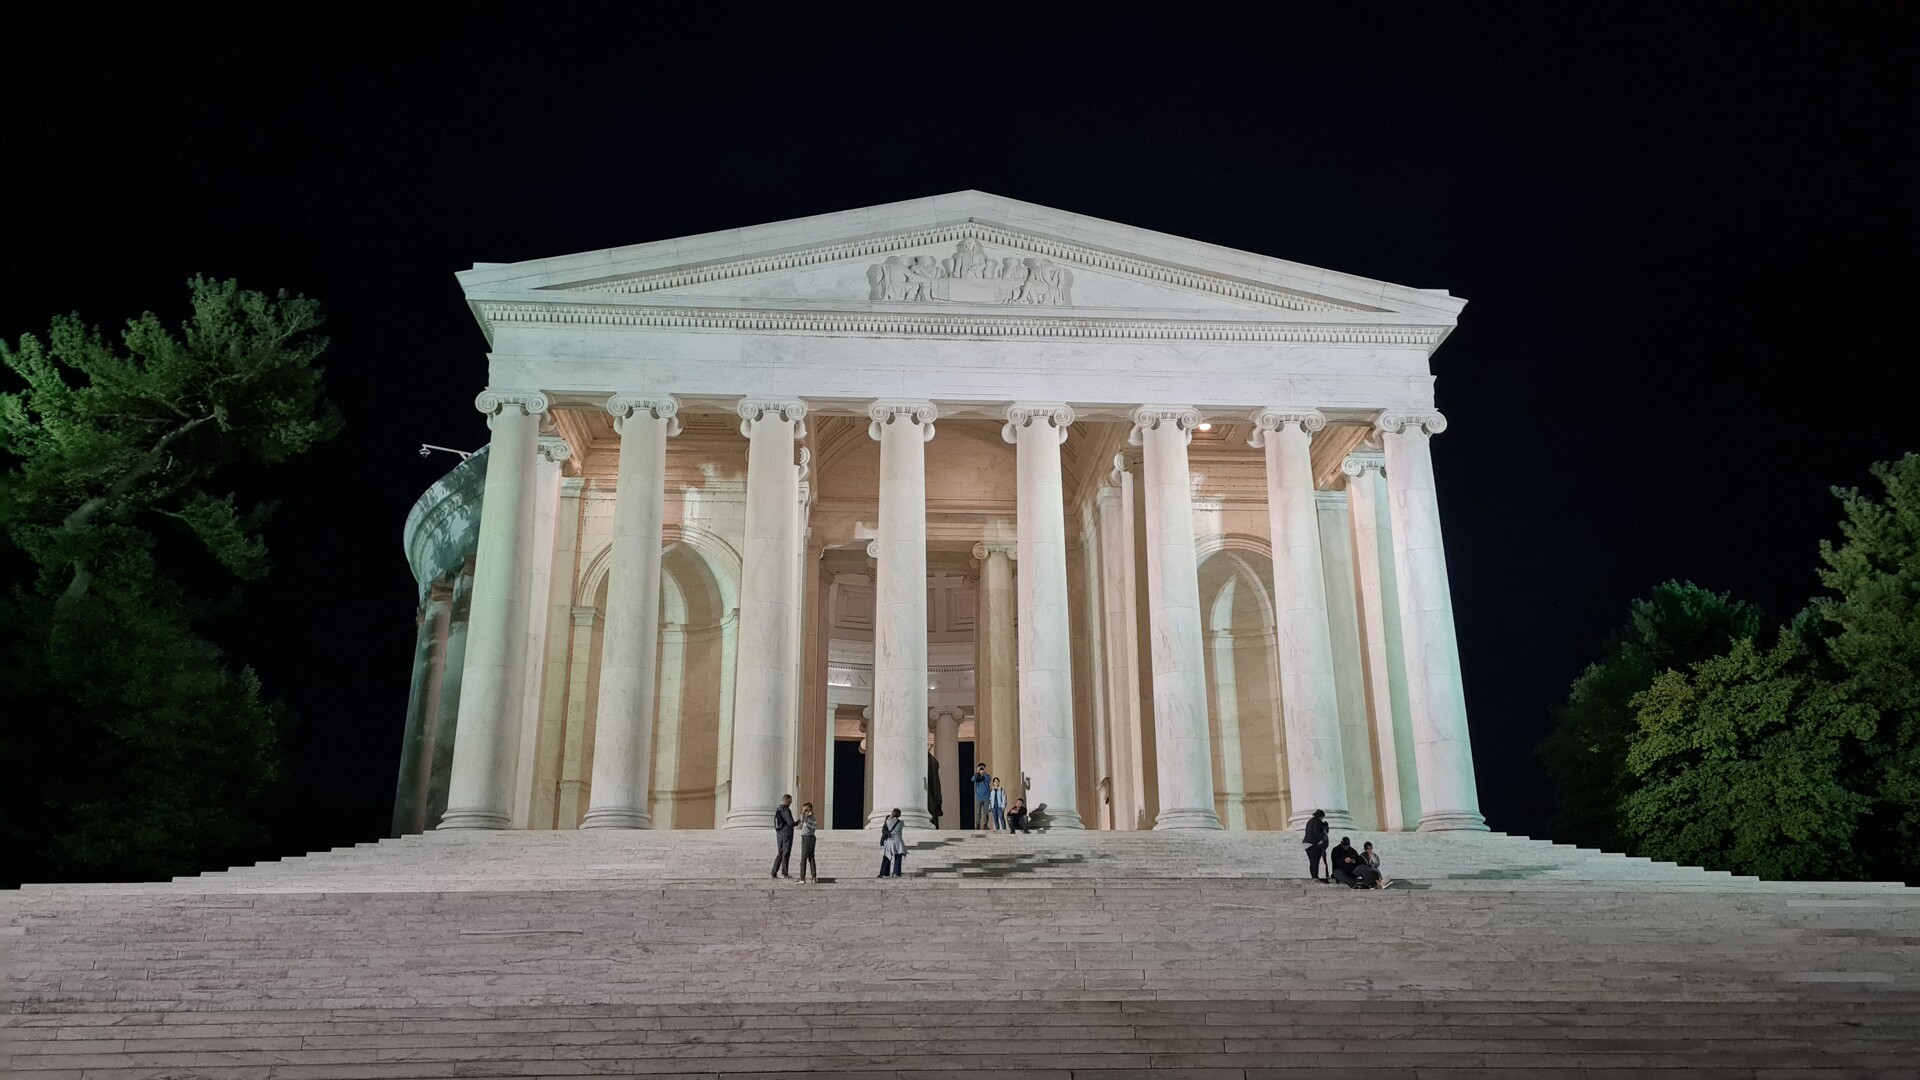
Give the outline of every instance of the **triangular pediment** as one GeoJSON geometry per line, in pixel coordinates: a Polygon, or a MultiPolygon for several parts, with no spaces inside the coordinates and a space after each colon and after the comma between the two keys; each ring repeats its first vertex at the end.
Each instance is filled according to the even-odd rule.
{"type": "Polygon", "coordinates": [[[1464,302],[1437,291],[1412,289],[1071,214],[975,191],[553,259],[477,267],[460,275],[470,299],[563,303],[604,302],[672,307],[979,313],[1088,317],[1179,315],[1240,320],[1411,317],[1416,321],[1451,320],[1464,302]]]}

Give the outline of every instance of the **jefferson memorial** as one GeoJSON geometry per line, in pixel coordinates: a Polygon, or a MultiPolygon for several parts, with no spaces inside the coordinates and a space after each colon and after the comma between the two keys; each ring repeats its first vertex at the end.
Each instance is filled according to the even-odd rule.
{"type": "Polygon", "coordinates": [[[1429,364],[1465,303],[1445,291],[1388,284],[971,191],[678,239],[510,264],[477,264],[458,278],[491,351],[478,399],[492,438],[422,495],[405,525],[406,553],[418,583],[417,638],[393,821],[395,835],[433,829],[768,828],[783,793],[814,804],[827,828],[872,825],[896,806],[915,827],[972,828],[965,778],[979,762],[1055,830],[1290,830],[1322,808],[1337,829],[1482,831],[1429,442],[1444,429],[1429,364]]]}

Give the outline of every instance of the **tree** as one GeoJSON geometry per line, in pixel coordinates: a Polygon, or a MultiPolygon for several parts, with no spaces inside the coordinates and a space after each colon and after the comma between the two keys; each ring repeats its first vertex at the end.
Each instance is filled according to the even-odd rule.
{"type": "Polygon", "coordinates": [[[1894,462],[1876,464],[1871,471],[1887,491],[1884,501],[1877,501],[1854,489],[1834,489],[1843,506],[1842,545],[1821,542],[1821,583],[1838,595],[1815,599],[1814,610],[1828,627],[1828,653],[1847,681],[1848,694],[1880,712],[1880,724],[1871,754],[1873,808],[1870,817],[1876,868],[1882,876],[1920,879],[1920,456],[1909,454],[1894,462]]]}
{"type": "Polygon", "coordinates": [[[0,818],[10,876],[159,876],[199,869],[259,839],[262,802],[277,778],[277,745],[285,710],[265,700],[251,669],[234,670],[195,625],[210,611],[215,577],[252,581],[266,573],[265,506],[242,510],[234,493],[215,494],[238,474],[282,461],[337,433],[340,420],[324,395],[317,359],[325,348],[316,301],[240,290],[235,282],[190,281],[191,315],[175,335],[150,312],[130,321],[117,342],[73,316],[55,319],[45,343],[28,335],[0,355],[25,388],[0,395],[0,453],[12,460],[0,484],[0,523],[13,547],[15,588],[5,604],[5,676],[14,696],[0,726],[0,759],[24,764],[9,779],[0,818]]]}
{"type": "Polygon", "coordinates": [[[1690,673],[1667,671],[1634,699],[1639,723],[1626,762],[1639,787],[1623,799],[1624,829],[1637,852],[1648,857],[1774,879],[1855,878],[1866,876],[1855,846],[1856,829],[1871,805],[1854,782],[1876,727],[1874,709],[1851,699],[1844,687],[1823,677],[1801,634],[1786,628],[1773,648],[1762,651],[1750,637],[1736,642],[1726,655],[1696,663],[1690,673]]]}
{"type": "Polygon", "coordinates": [[[1634,696],[1647,689],[1661,672],[1687,666],[1723,653],[1733,641],[1757,634],[1762,622],[1759,608],[1686,582],[1671,581],[1657,586],[1649,597],[1632,602],[1627,625],[1604,642],[1602,659],[1588,667],[1572,684],[1567,703],[1556,711],[1553,730],[1538,751],[1560,792],[1551,828],[1555,840],[1614,851],[1630,850],[1630,836],[1622,827],[1622,802],[1639,784],[1627,765],[1628,748],[1638,727],[1634,696]]]}

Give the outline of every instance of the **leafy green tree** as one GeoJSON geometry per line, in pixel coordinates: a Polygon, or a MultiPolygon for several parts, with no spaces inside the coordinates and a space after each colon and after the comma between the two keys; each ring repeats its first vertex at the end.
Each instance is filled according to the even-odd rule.
{"type": "Polygon", "coordinates": [[[1821,542],[1821,582],[1838,595],[1814,600],[1814,609],[1827,625],[1829,654],[1845,676],[1849,694],[1880,712],[1880,724],[1872,751],[1872,779],[1866,786],[1874,801],[1868,829],[1875,838],[1873,849],[1879,876],[1920,879],[1920,455],[1908,454],[1894,462],[1876,464],[1871,472],[1886,490],[1883,502],[1853,489],[1834,489],[1846,516],[1840,525],[1844,543],[1821,542]]]}
{"type": "Polygon", "coordinates": [[[160,876],[198,869],[259,840],[262,803],[276,779],[277,745],[286,714],[263,698],[251,670],[234,670],[195,625],[210,609],[209,565],[232,579],[255,580],[269,569],[261,528],[267,508],[242,509],[233,493],[217,493],[237,475],[282,461],[337,433],[340,421],[321,388],[319,308],[313,300],[241,290],[235,282],[190,281],[191,315],[175,334],[150,312],[132,320],[116,341],[74,316],[55,319],[45,342],[28,335],[0,355],[23,388],[0,395],[0,451],[10,466],[0,481],[0,524],[12,546],[14,592],[6,599],[4,674],[15,695],[0,724],[0,759],[15,764],[0,803],[0,839],[12,877],[160,876]]]}
{"type": "Polygon", "coordinates": [[[1858,791],[1861,766],[1877,726],[1874,709],[1850,698],[1844,686],[1826,679],[1800,633],[1786,628],[1773,648],[1762,651],[1751,638],[1737,641],[1726,655],[1696,663],[1690,672],[1667,671],[1635,699],[1639,724],[1626,764],[1640,786],[1623,800],[1624,828],[1638,855],[1775,879],[1859,878],[1869,875],[1854,840],[1871,801],[1858,791]]]}
{"type": "Polygon", "coordinates": [[[1649,597],[1632,602],[1627,625],[1604,642],[1602,659],[1591,665],[1573,682],[1567,703],[1556,711],[1553,730],[1538,751],[1560,794],[1551,833],[1558,841],[1615,851],[1631,850],[1630,836],[1623,828],[1621,803],[1639,784],[1627,765],[1628,748],[1639,724],[1632,700],[1665,671],[1688,666],[1726,651],[1732,642],[1758,633],[1762,620],[1759,608],[1686,582],[1671,581],[1657,586],[1649,597]]]}

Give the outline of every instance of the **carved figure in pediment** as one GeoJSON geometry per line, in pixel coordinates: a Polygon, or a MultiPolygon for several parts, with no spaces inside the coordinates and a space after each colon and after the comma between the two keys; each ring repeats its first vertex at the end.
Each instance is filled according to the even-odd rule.
{"type": "Polygon", "coordinates": [[[870,300],[906,301],[914,286],[904,259],[900,256],[890,256],[883,262],[869,268],[870,300]]]}
{"type": "Polygon", "coordinates": [[[990,276],[987,268],[992,264],[985,254],[979,241],[972,239],[962,239],[958,244],[956,254],[950,259],[949,276],[958,279],[983,278],[990,276]]]}
{"type": "Polygon", "coordinates": [[[936,299],[933,283],[946,277],[943,267],[931,256],[916,256],[906,270],[910,285],[905,299],[915,301],[931,301],[936,299]]]}
{"type": "MultiPolygon", "coordinates": [[[[1027,268],[1019,257],[1007,257],[1002,260],[1002,266],[998,276],[1007,281],[1016,283],[1023,281],[1027,276],[1027,268]]],[[[1017,283],[1014,287],[1017,294],[1017,283]]]]}
{"type": "Polygon", "coordinates": [[[1014,302],[1047,305],[1060,305],[1066,302],[1065,294],[1068,278],[1065,269],[1044,258],[1031,258],[1024,261],[1025,277],[1013,298],[1014,302]]]}

